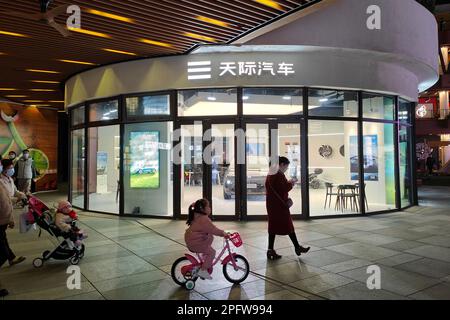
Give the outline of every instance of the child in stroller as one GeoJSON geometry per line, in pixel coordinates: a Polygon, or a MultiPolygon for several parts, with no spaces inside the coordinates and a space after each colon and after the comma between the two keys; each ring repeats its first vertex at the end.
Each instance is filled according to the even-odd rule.
{"type": "MultiPolygon", "coordinates": [[[[44,251],[41,257],[34,259],[33,263],[34,267],[39,268],[43,266],[44,262],[52,258],[58,260],[69,260],[71,264],[76,265],[84,257],[85,247],[81,242],[86,236],[75,226],[75,221],[72,221],[69,232],[65,232],[58,227],[55,223],[56,215],[65,213],[61,212],[55,214],[55,218],[53,217],[54,209],[49,209],[44,203],[34,196],[29,196],[28,201],[28,223],[31,224],[35,223],[42,229],[48,232],[52,236],[58,240],[61,236],[64,240],[52,251],[44,251]],[[72,223],[74,228],[72,230],[72,223]]],[[[75,218],[76,214],[69,205],[63,210],[68,212],[75,218]]],[[[61,209],[65,206],[61,205],[61,209]]],[[[70,218],[69,214],[66,215],[70,218]]]]}
{"type": "MultiPolygon", "coordinates": [[[[77,248],[81,245],[81,241],[88,237],[76,226],[75,222],[78,218],[77,213],[74,211],[70,202],[63,200],[58,203],[58,208],[55,217],[55,224],[60,230],[64,234],[62,234],[65,239],[69,239],[77,248]]],[[[71,245],[71,243],[68,244],[71,245]]]]}

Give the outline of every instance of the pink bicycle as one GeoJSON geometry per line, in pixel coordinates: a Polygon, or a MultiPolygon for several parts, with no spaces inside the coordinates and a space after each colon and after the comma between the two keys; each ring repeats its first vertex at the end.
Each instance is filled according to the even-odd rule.
{"type": "MultiPolygon", "coordinates": [[[[232,252],[230,244],[231,241],[235,247],[239,247],[243,244],[239,233],[230,234],[228,239],[224,238],[224,245],[221,253],[217,256],[213,262],[213,267],[220,261],[223,255],[227,252],[228,254],[222,261],[224,277],[230,282],[234,284],[238,284],[244,281],[248,276],[250,269],[248,261],[244,256],[232,252]]],[[[203,262],[201,255],[197,254],[198,259],[190,254],[185,254],[185,256],[179,258],[172,264],[171,273],[172,278],[178,285],[182,286],[191,291],[195,286],[195,282],[198,278],[198,272],[203,262]]],[[[210,275],[212,272],[212,267],[209,271],[210,275]]]]}

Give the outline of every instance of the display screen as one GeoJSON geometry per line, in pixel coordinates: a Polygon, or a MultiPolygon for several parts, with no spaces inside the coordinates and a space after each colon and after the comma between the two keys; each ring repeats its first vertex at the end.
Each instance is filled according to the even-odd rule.
{"type": "Polygon", "coordinates": [[[130,155],[129,159],[130,177],[130,187],[135,188],[158,189],[160,186],[159,174],[160,176],[159,149],[159,131],[140,131],[138,132],[130,132],[130,155]]]}
{"type": "MultiPolygon", "coordinates": [[[[364,181],[378,181],[379,179],[378,149],[378,139],[377,135],[367,135],[363,137],[364,141],[363,143],[364,153],[364,181]]],[[[358,146],[358,137],[354,136],[350,136],[350,152],[351,180],[359,180],[359,169],[358,146]]]]}

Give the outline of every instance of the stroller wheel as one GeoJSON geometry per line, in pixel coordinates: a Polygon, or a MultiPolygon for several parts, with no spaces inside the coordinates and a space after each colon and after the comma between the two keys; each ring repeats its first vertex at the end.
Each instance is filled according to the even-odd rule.
{"type": "Polygon", "coordinates": [[[71,260],[69,260],[72,265],[78,265],[78,264],[80,261],[80,257],[77,255],[74,256],[69,259],[71,260]]]}
{"type": "Polygon", "coordinates": [[[44,260],[40,258],[37,258],[33,260],[33,265],[35,268],[39,268],[43,266],[44,262],[44,260]]]}

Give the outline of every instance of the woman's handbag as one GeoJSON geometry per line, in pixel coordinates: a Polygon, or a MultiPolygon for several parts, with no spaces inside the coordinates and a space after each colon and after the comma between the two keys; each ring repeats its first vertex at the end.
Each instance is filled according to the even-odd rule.
{"type": "Polygon", "coordinates": [[[293,200],[290,198],[289,197],[286,201],[282,199],[282,198],[275,190],[272,186],[271,183],[268,182],[267,184],[268,184],[274,193],[277,197],[288,209],[292,207],[293,205],[293,200]]]}

